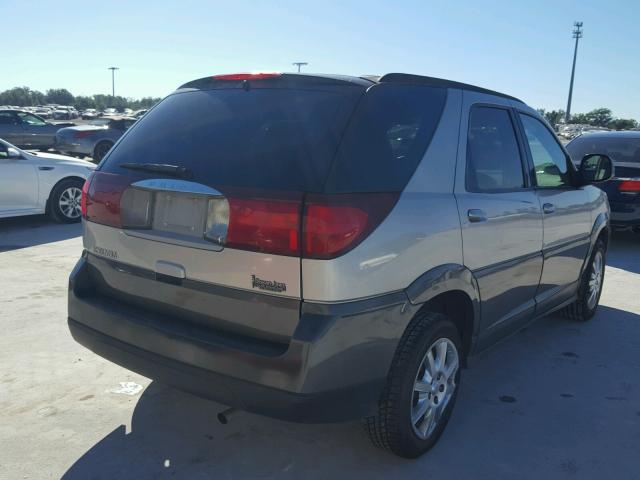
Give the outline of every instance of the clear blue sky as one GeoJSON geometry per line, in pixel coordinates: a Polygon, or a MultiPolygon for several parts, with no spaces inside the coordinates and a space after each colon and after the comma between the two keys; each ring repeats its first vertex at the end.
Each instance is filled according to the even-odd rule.
{"type": "Polygon", "coordinates": [[[616,116],[640,118],[640,69],[637,22],[640,18],[640,2],[629,0],[563,2],[539,0],[525,2],[496,0],[443,2],[423,0],[391,1],[259,1],[243,0],[209,1],[183,0],[178,2],[137,0],[128,1],[0,0],[0,17],[5,25],[0,57],[3,63],[0,90],[20,85],[42,90],[54,87],[65,87],[75,94],[110,93],[111,81],[107,66],[120,66],[116,79],[116,93],[129,97],[164,96],[185,81],[215,73],[268,70],[291,71],[293,61],[309,61],[308,72],[363,74],[409,72],[447,78],[479,85],[517,96],[533,106],[551,109],[565,108],[573,47],[571,32],[573,20],[584,21],[584,36],[580,44],[572,112],[576,113],[608,105],[616,116]]]}

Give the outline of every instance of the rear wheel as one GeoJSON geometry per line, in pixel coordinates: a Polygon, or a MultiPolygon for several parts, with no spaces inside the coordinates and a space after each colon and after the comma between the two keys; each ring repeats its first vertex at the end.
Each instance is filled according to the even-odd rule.
{"type": "Polygon", "coordinates": [[[67,179],[58,183],[54,188],[50,196],[49,203],[49,209],[51,217],[56,221],[62,223],[74,223],[80,221],[81,217],[81,203],[82,189],[84,182],[78,179],[67,179]]]}
{"type": "Polygon", "coordinates": [[[588,264],[583,273],[578,291],[578,297],[576,301],[565,308],[564,312],[567,317],[575,320],[584,321],[588,320],[593,317],[598,306],[604,280],[606,251],[606,246],[603,240],[599,239],[596,243],[588,264]]]}
{"type": "Polygon", "coordinates": [[[387,449],[400,456],[407,458],[414,458],[424,453],[434,446],[447,424],[456,400],[460,380],[461,346],[459,332],[451,320],[439,313],[425,312],[418,315],[410,324],[400,343],[390,370],[386,387],[381,397],[377,416],[366,419],[366,425],[372,442],[377,446],[387,449]]]}
{"type": "Polygon", "coordinates": [[[113,145],[113,143],[108,141],[101,141],[95,146],[94,151],[93,158],[95,162],[100,162],[110,149],[113,145]]]}

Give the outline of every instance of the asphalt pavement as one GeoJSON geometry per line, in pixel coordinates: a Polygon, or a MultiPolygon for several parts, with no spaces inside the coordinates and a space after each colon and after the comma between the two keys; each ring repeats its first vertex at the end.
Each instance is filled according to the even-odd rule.
{"type": "Polygon", "coordinates": [[[212,479],[265,478],[308,479],[413,479],[417,478],[460,479],[640,479],[640,236],[616,234],[610,248],[601,305],[593,321],[581,324],[556,316],[546,317],[476,358],[463,374],[459,399],[449,425],[437,446],[429,454],[411,462],[372,447],[360,424],[303,425],[288,423],[240,412],[226,426],[218,423],[215,416],[223,406],[177,391],[103,360],[73,341],[66,326],[66,292],[68,275],[81,252],[81,225],[55,225],[42,217],[0,220],[0,444],[0,479],[212,479]]]}

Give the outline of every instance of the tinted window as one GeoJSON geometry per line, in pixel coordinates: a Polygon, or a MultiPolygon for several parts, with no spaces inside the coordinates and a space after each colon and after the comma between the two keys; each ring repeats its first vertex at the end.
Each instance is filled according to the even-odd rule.
{"type": "Polygon", "coordinates": [[[446,98],[446,89],[416,86],[383,84],[372,87],[363,98],[348,127],[338,152],[326,186],[327,192],[355,192],[402,191],[425,153],[438,124],[446,98]]]}
{"type": "Polygon", "coordinates": [[[14,124],[16,120],[14,114],[11,112],[0,112],[0,125],[10,125],[14,124]]]}
{"type": "Polygon", "coordinates": [[[322,190],[327,174],[348,120],[364,90],[356,87],[342,87],[334,89],[312,90],[255,88],[247,91],[238,89],[199,90],[173,94],[164,100],[130,128],[126,136],[105,159],[102,170],[131,174],[131,170],[119,169],[120,163],[161,163],[183,166],[193,172],[195,181],[211,185],[249,187],[317,192],[322,190]]]}
{"type": "Polygon", "coordinates": [[[528,115],[520,115],[534,165],[536,180],[537,185],[543,187],[557,187],[566,186],[571,184],[567,161],[565,154],[554,135],[546,128],[542,122],[528,115]]]}
{"type": "Polygon", "coordinates": [[[466,181],[467,189],[471,191],[489,191],[504,190],[524,187],[524,180],[521,157],[517,142],[513,125],[509,112],[503,109],[486,107],[474,107],[470,113],[468,136],[466,181]]]}
{"type": "Polygon", "coordinates": [[[586,134],[575,139],[567,145],[567,149],[574,163],[578,164],[586,154],[603,154],[608,156],[615,162],[640,163],[640,138],[616,137],[599,137],[586,134]]]}
{"type": "Polygon", "coordinates": [[[18,115],[23,123],[29,125],[42,126],[46,124],[46,122],[38,117],[35,116],[27,113],[21,112],[19,112],[18,115]]]}

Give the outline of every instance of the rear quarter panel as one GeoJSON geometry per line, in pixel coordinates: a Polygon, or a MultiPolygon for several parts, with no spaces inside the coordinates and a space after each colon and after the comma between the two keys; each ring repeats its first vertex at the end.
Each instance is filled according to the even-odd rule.
{"type": "Polygon", "coordinates": [[[447,99],[439,125],[423,158],[390,214],[367,239],[353,250],[338,258],[330,260],[302,259],[302,291],[304,300],[319,302],[338,302],[369,297],[405,289],[416,279],[434,267],[449,263],[462,264],[462,243],[456,202],[453,193],[462,94],[459,90],[449,89],[447,99]]]}

